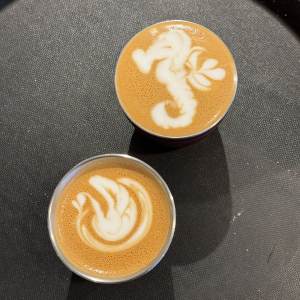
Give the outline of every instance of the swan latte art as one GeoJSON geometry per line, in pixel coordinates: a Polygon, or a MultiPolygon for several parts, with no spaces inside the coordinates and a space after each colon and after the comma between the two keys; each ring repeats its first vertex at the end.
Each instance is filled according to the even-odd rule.
{"type": "Polygon", "coordinates": [[[116,74],[116,90],[121,104],[126,113],[133,121],[146,130],[163,136],[180,137],[192,135],[204,131],[212,126],[224,116],[230,106],[236,90],[237,79],[235,65],[232,57],[226,46],[214,33],[199,25],[184,21],[169,21],[160,23],[147,28],[136,35],[127,45],[122,52],[117,65],[116,74]]]}
{"type": "Polygon", "coordinates": [[[60,195],[57,203],[54,220],[56,237],[60,247],[67,258],[80,269],[97,276],[114,278],[130,275],[144,268],[156,258],[166,241],[170,224],[170,210],[167,197],[164,191],[154,179],[141,169],[127,163],[115,162],[110,162],[101,165],[90,166],[82,171],[73,178],[60,195]]]}

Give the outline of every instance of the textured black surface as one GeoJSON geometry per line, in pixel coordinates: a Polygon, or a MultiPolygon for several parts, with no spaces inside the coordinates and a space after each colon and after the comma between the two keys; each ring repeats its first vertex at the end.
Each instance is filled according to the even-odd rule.
{"type": "Polygon", "coordinates": [[[231,299],[300,299],[300,156],[299,151],[300,79],[299,1],[231,1],[227,0],[183,1],[134,1],[130,0],[44,1],[33,0],[13,1],[1,0],[0,5],[0,262],[0,299],[231,299]],[[102,153],[128,153],[145,161],[155,168],[167,182],[174,196],[177,209],[177,227],[173,242],[166,256],[154,270],[137,280],[119,285],[97,285],[81,279],[69,271],[56,256],[49,239],[47,229],[47,210],[52,192],[63,175],[76,164],[86,158],[102,153]],[[183,149],[172,149],[154,144],[135,132],[118,105],[113,82],[115,65],[121,49],[134,34],[151,24],[170,19],[183,19],[204,25],[219,35],[231,50],[237,66],[239,80],[236,98],[229,113],[219,129],[197,144],[183,149]]]}

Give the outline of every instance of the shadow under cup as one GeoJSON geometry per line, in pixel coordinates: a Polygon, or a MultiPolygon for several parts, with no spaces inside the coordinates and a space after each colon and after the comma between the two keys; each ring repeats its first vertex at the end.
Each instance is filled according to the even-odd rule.
{"type": "MultiPolygon", "coordinates": [[[[162,135],[145,128],[131,117],[124,107],[121,101],[118,93],[117,82],[117,75],[118,65],[124,51],[134,38],[144,31],[148,29],[153,26],[169,22],[176,22],[193,24],[199,26],[198,24],[191,22],[180,20],[172,20],[158,23],[150,26],[144,29],[139,32],[126,44],[121,53],[118,60],[115,72],[115,88],[119,102],[127,118],[137,131],[148,138],[158,143],[166,146],[175,147],[183,147],[191,145],[201,140],[207,135],[218,127],[226,115],[228,111],[232,104],[235,97],[237,86],[237,75],[236,68],[233,57],[231,56],[235,72],[234,79],[235,90],[231,100],[226,109],[224,113],[217,118],[215,122],[203,130],[199,132],[194,133],[190,135],[182,136],[172,136],[162,135]]],[[[211,31],[201,25],[199,25],[218,38],[230,53],[224,42],[215,34],[211,31]]]]}
{"type": "Polygon", "coordinates": [[[48,228],[50,239],[56,253],[61,260],[71,271],[84,278],[93,282],[102,283],[118,283],[128,281],[139,277],[145,274],[154,268],[160,261],[163,258],[169,247],[173,238],[176,224],[176,214],[174,200],[168,187],[159,174],[151,167],[142,161],[131,156],[120,154],[107,154],[93,157],[83,161],[77,165],[67,173],[59,183],[54,192],[49,206],[48,217],[48,228]],[[166,240],[162,248],[155,258],[148,265],[136,272],[127,276],[110,278],[97,276],[87,272],[73,264],[64,253],[60,247],[55,232],[55,216],[56,206],[60,195],[69,184],[76,178],[91,167],[93,169],[98,166],[102,167],[110,163],[118,163],[130,165],[135,168],[140,170],[149,177],[155,180],[165,194],[169,206],[170,214],[170,223],[166,240]]]}

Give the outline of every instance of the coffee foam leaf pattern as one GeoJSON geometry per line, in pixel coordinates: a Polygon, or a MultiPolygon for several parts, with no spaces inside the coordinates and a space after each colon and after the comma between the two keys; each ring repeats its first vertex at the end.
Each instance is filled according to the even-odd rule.
{"type": "Polygon", "coordinates": [[[144,187],[137,182],[129,178],[119,178],[117,182],[96,174],[89,179],[89,184],[98,191],[108,204],[108,209],[106,217],[101,207],[100,203],[89,194],[85,192],[77,193],[77,199],[72,201],[72,205],[78,210],[78,214],[76,218],[76,224],[77,232],[83,242],[93,248],[102,251],[109,251],[109,252],[126,250],[141,241],[148,232],[152,222],[152,206],[150,196],[144,187]],[[131,233],[137,221],[137,207],[135,201],[131,198],[127,188],[130,188],[136,195],[141,207],[141,220],[138,228],[127,241],[121,244],[111,245],[103,243],[93,237],[84,223],[83,225],[83,219],[89,211],[83,208],[87,200],[91,203],[94,215],[91,222],[92,228],[95,234],[106,241],[111,242],[115,242],[121,240],[131,233]]]}
{"type": "Polygon", "coordinates": [[[225,70],[221,68],[215,68],[219,62],[215,59],[207,59],[199,70],[197,70],[198,59],[199,55],[206,51],[204,48],[199,46],[191,47],[192,42],[190,37],[182,30],[175,30],[161,34],[153,44],[145,51],[141,49],[134,50],[132,54],[132,58],[139,70],[144,74],[148,74],[155,60],[159,60],[156,69],[156,78],[160,83],[165,84],[168,91],[171,94],[176,105],[180,110],[180,115],[174,118],[169,116],[165,106],[169,100],[156,104],[151,111],[152,118],[157,125],[165,129],[174,128],[185,127],[189,125],[193,122],[193,118],[196,112],[197,102],[189,84],[198,90],[207,91],[211,88],[212,84],[211,80],[222,80],[226,74],[225,70]]]}

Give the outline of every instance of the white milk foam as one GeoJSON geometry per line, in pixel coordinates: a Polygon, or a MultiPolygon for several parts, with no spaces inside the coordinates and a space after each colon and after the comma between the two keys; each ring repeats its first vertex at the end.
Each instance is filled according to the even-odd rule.
{"type": "Polygon", "coordinates": [[[83,242],[89,246],[98,250],[111,252],[116,251],[121,251],[129,248],[138,243],[146,235],[150,228],[152,221],[152,205],[149,194],[144,187],[134,180],[127,178],[120,178],[116,182],[96,174],[89,179],[89,183],[101,194],[108,204],[108,212],[105,216],[98,201],[89,194],[85,192],[77,193],[77,200],[72,201],[73,206],[77,209],[79,213],[76,219],[77,232],[83,242]],[[133,235],[124,243],[117,245],[110,245],[102,243],[95,239],[86,227],[82,222],[83,217],[87,214],[88,209],[84,209],[85,200],[90,200],[95,214],[92,220],[92,227],[96,235],[109,242],[114,242],[123,239],[131,232],[137,221],[137,209],[136,204],[129,194],[126,187],[130,188],[134,191],[138,198],[142,209],[142,215],[140,225],[133,235]]]}
{"type": "Polygon", "coordinates": [[[150,72],[152,65],[155,60],[162,60],[157,64],[156,73],[156,79],[161,83],[165,84],[168,91],[173,97],[173,99],[180,110],[180,116],[173,118],[168,115],[165,106],[169,100],[156,104],[151,111],[152,118],[157,125],[167,129],[170,127],[174,128],[183,127],[190,125],[196,112],[197,102],[191,89],[188,82],[194,87],[203,91],[208,91],[212,84],[208,78],[215,80],[222,80],[226,74],[225,70],[220,68],[215,68],[219,62],[214,59],[207,59],[199,70],[197,70],[198,55],[207,50],[201,47],[191,47],[191,38],[182,30],[174,30],[160,35],[155,43],[150,46],[146,52],[141,49],[137,49],[132,53],[132,57],[137,66],[142,73],[147,74],[150,72]],[[190,71],[187,70],[186,65],[190,71]]]}

